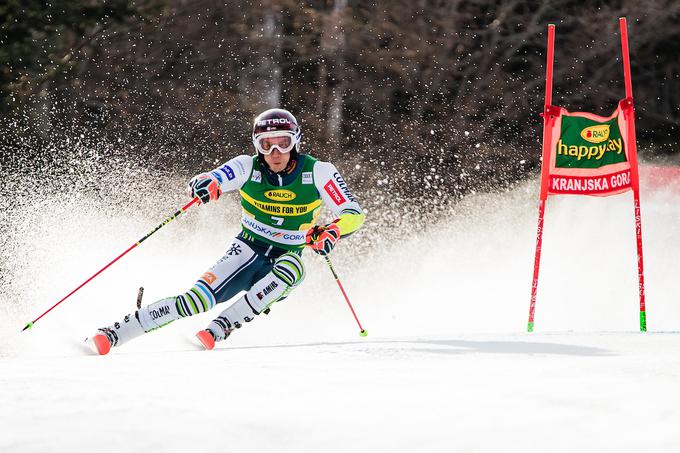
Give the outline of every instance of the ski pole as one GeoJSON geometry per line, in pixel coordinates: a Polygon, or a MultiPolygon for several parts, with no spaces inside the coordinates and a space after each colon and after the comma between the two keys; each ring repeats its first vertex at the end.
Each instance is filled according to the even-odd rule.
{"type": "Polygon", "coordinates": [[[324,258],[334,277],[353,315],[360,329],[360,336],[364,337],[367,336],[367,332],[362,326],[344,289],[340,281],[338,276],[333,267],[328,255],[324,255],[324,258]]]}
{"type": "Polygon", "coordinates": [[[55,304],[32,321],[26,324],[22,331],[32,328],[35,323],[67,299],[73,294],[88,283],[113,264],[156,232],[171,221],[175,219],[195,203],[199,201],[199,197],[195,197],[190,203],[181,208],[146,235],[101,269],[55,304]]]}

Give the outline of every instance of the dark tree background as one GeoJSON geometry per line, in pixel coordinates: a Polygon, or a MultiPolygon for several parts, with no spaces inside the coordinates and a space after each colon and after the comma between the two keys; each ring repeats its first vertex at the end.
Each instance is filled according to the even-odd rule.
{"type": "Polygon", "coordinates": [[[355,172],[353,179],[367,186],[388,185],[392,191],[433,190],[440,194],[457,195],[481,188],[503,187],[533,173],[539,164],[545,57],[546,26],[550,21],[557,24],[554,104],[608,115],[624,93],[617,17],[628,16],[634,89],[642,156],[648,159],[676,154],[680,98],[680,2],[667,0],[537,1],[404,0],[384,1],[337,0],[333,1],[94,0],[6,1],[0,4],[1,163],[4,171],[19,172],[48,165],[67,167],[74,146],[96,150],[97,156],[118,164],[123,158],[139,161],[150,167],[193,172],[242,152],[250,152],[251,119],[263,109],[281,105],[296,114],[303,126],[303,149],[355,172]]]}

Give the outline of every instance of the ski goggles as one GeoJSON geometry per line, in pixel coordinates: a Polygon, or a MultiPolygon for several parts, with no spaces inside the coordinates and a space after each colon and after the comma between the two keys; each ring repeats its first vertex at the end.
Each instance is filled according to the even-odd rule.
{"type": "Polygon", "coordinates": [[[275,149],[282,153],[289,153],[297,143],[297,138],[293,134],[277,131],[272,132],[267,132],[260,134],[255,138],[253,138],[253,143],[258,152],[267,155],[271,154],[275,149]]]}

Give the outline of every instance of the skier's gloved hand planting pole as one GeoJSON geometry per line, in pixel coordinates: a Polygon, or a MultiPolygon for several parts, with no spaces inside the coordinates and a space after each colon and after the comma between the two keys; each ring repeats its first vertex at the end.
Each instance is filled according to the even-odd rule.
{"type": "Polygon", "coordinates": [[[341,235],[339,227],[334,222],[323,226],[315,226],[308,231],[306,237],[306,242],[314,252],[323,256],[328,255],[332,251],[341,235]]]}
{"type": "Polygon", "coordinates": [[[217,176],[210,173],[204,173],[194,177],[189,181],[187,189],[188,194],[192,198],[198,197],[201,203],[207,203],[211,201],[216,201],[222,193],[222,189],[220,185],[220,182],[217,176]]]}
{"type": "Polygon", "coordinates": [[[256,156],[240,155],[214,170],[194,177],[189,184],[189,193],[205,203],[217,200],[223,192],[239,191],[243,213],[241,217],[242,229],[220,260],[207,270],[187,292],[159,300],[124,317],[122,321],[101,329],[91,340],[99,353],[107,354],[111,346],[119,346],[136,337],[180,319],[210,310],[217,304],[231,302],[197,337],[206,349],[212,349],[215,343],[228,337],[232,331],[251,321],[262,312],[267,313],[273,303],[284,300],[304,279],[306,269],[300,254],[307,243],[307,233],[316,222],[322,204],[326,205],[337,219],[321,229],[315,251],[325,255],[331,251],[340,237],[350,234],[362,226],[364,214],[337,170],[331,163],[318,161],[311,156],[299,153],[300,129],[294,116],[287,111],[272,109],[262,113],[254,121],[252,139],[257,152],[256,156]]]}

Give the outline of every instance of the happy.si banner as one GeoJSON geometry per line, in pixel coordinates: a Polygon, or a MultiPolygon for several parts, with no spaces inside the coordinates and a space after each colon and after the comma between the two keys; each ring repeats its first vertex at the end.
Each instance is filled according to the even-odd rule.
{"type": "Polygon", "coordinates": [[[551,112],[555,117],[550,134],[547,195],[563,194],[576,194],[596,196],[606,196],[620,193],[631,189],[631,168],[628,141],[628,127],[623,101],[609,117],[602,117],[591,113],[579,112],[570,113],[566,109],[551,106],[551,112]]]}

